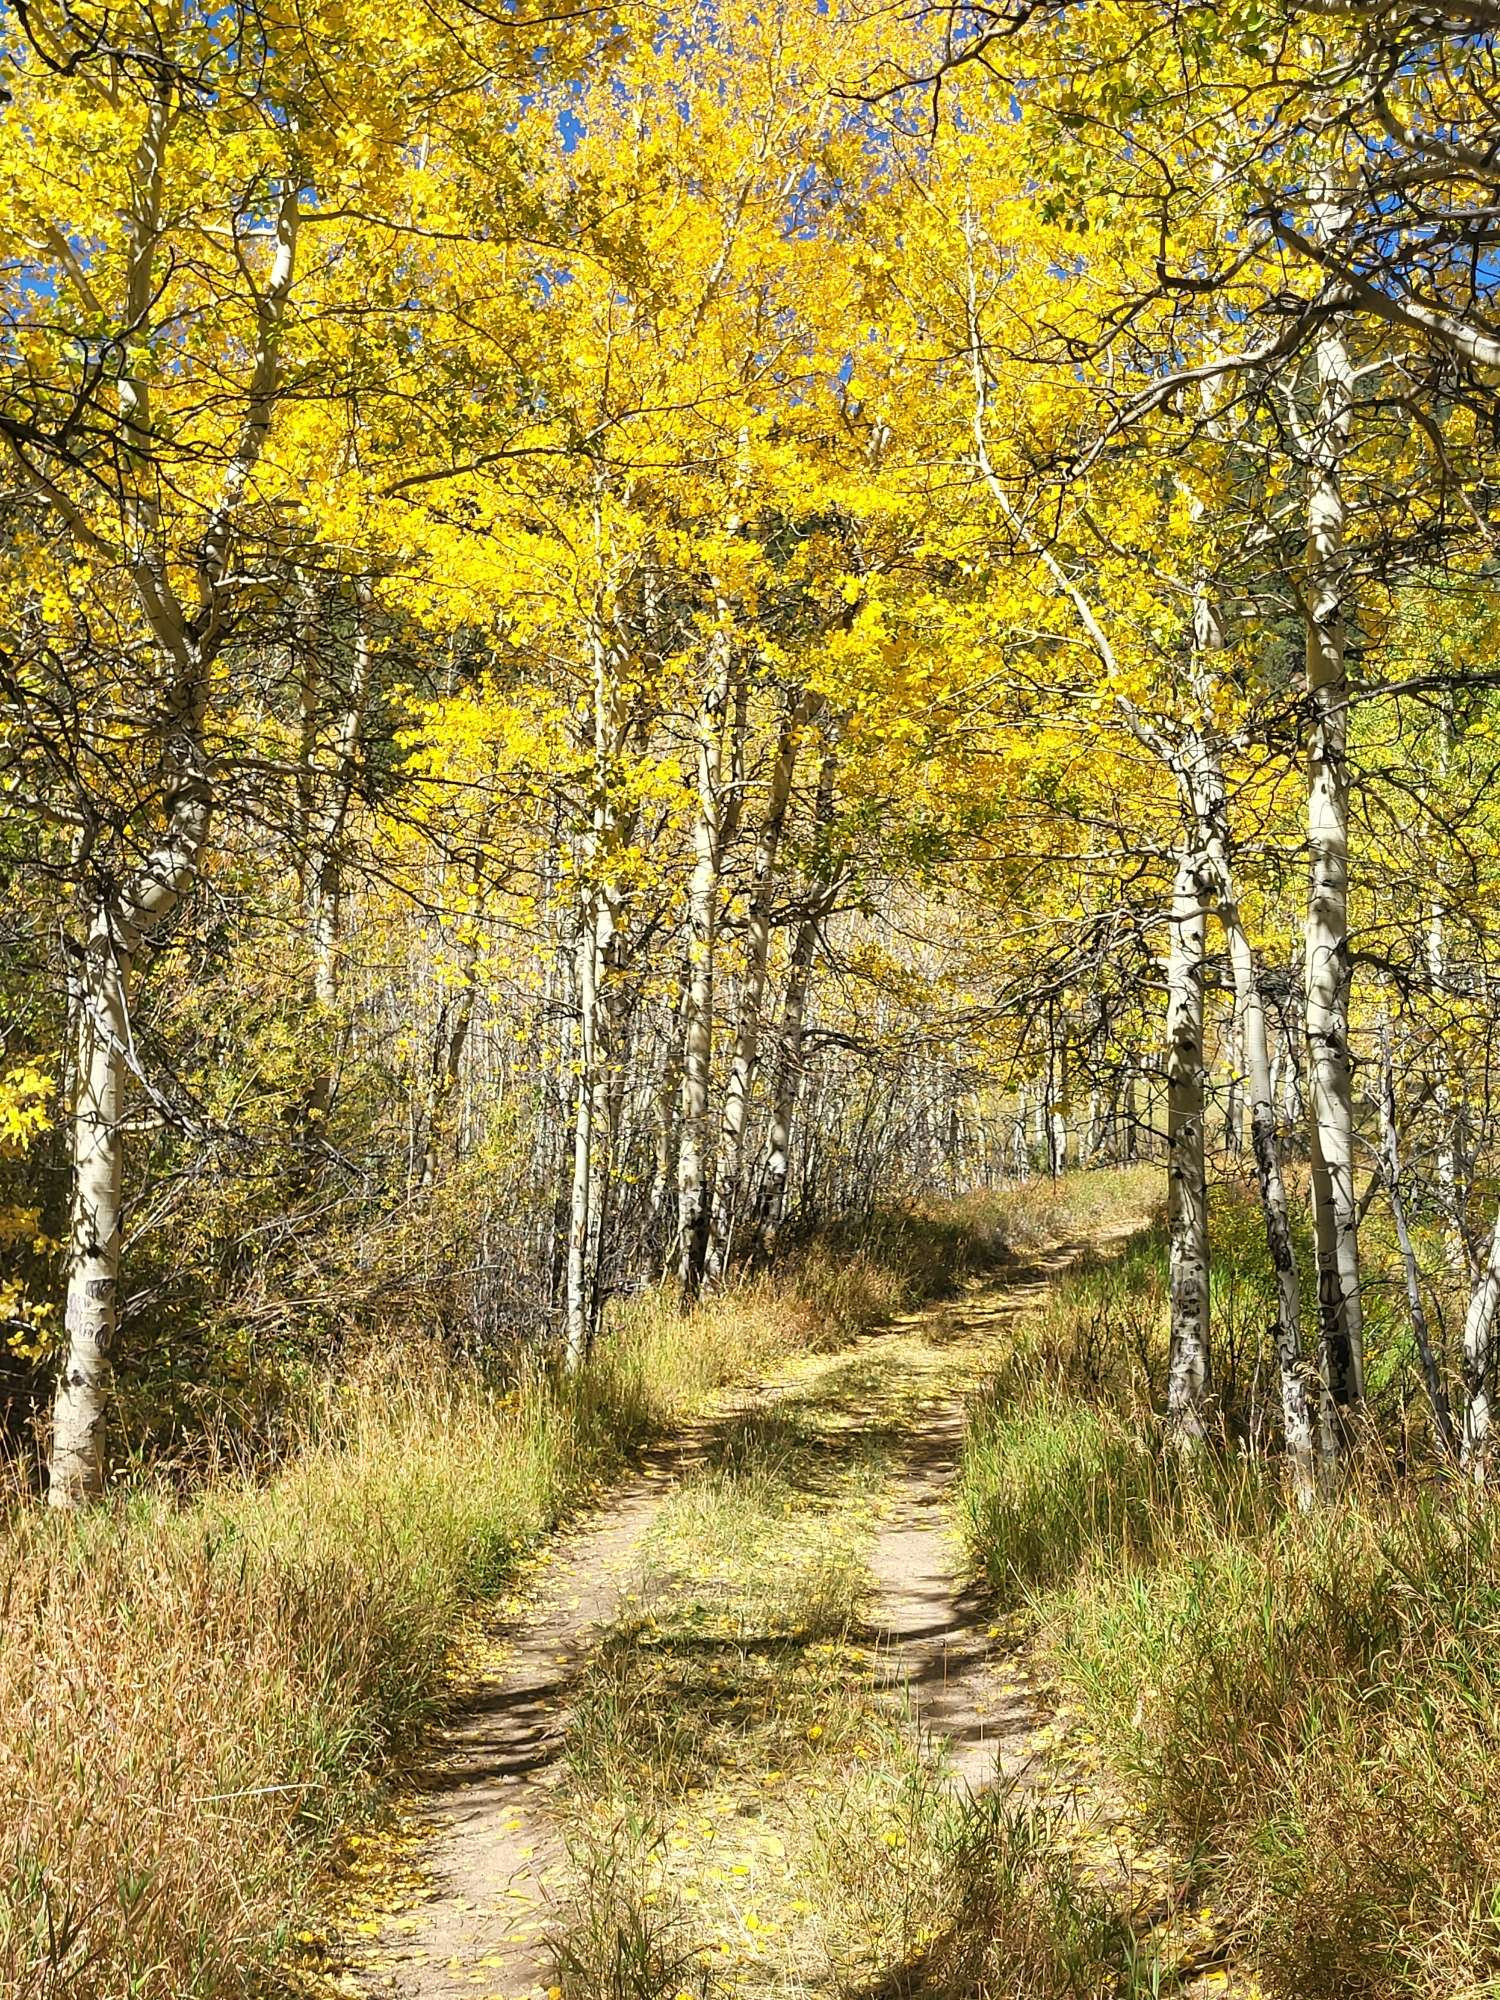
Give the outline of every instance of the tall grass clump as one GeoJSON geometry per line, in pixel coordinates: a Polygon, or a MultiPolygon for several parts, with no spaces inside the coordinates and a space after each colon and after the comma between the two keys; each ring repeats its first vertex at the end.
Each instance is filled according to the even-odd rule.
{"type": "MultiPolygon", "coordinates": [[[[1186,1464],[1163,1448],[1153,1403],[1164,1335],[1160,1274],[1125,1262],[1114,1290],[1106,1273],[1065,1280],[1020,1333],[1008,1367],[972,1412],[961,1482],[962,1519],[972,1548],[996,1586],[1033,1606],[1046,1668],[1127,1787],[1206,1884],[1269,2000],[1422,2000],[1500,1990],[1500,1516],[1465,1491],[1403,1475],[1377,1442],[1338,1500],[1306,1517],[1281,1505],[1273,1447],[1254,1424],[1227,1422],[1222,1447],[1186,1464]]],[[[1237,1243],[1252,1251],[1254,1235],[1233,1212],[1221,1228],[1220,1305],[1242,1335],[1256,1307],[1258,1273],[1235,1267],[1237,1243]]],[[[1249,1411],[1257,1357],[1246,1337],[1231,1384],[1232,1407],[1249,1411]]]]}

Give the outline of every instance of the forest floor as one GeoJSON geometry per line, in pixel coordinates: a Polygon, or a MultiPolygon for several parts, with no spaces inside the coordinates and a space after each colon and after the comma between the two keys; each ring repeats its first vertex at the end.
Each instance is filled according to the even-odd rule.
{"type": "Polygon", "coordinates": [[[930,1996],[1011,1988],[974,1980],[979,1964],[1019,1922],[1028,1935],[1007,1946],[1019,1977],[1028,1949],[1093,1961],[1142,1954],[1137,1990],[1168,1986],[1234,1991],[1212,1948],[1212,1915],[1188,1912],[1168,1858],[1134,1838],[1128,1804],[1104,1784],[1079,1733],[1036,1681],[1021,1621],[992,1619],[951,1526],[949,1492],[962,1444],[965,1400],[1002,1356],[1014,1325],[1085,1246],[1065,1243],[830,1354],[808,1356],[655,1452],[629,1484],[550,1550],[478,1630],[458,1663],[450,1720],[385,1823],[346,1850],[326,1932],[305,1935],[299,1989],[376,2000],[669,1999],[673,1996],[930,1996]]]}

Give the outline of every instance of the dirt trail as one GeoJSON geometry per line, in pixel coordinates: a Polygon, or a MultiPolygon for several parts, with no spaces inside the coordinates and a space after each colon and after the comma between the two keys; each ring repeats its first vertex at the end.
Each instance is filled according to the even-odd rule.
{"type": "Polygon", "coordinates": [[[433,1731],[429,1755],[412,1783],[423,1826],[428,1893],[417,1909],[367,1944],[354,1947],[348,1970],[354,1991],[370,2000],[516,2000],[546,1993],[551,1975],[545,1935],[564,1867],[563,1829],[548,1806],[578,1675],[598,1634],[620,1615],[639,1584],[639,1552],[663,1505],[688,1471],[703,1460],[716,1433],[745,1413],[775,1403],[783,1385],[770,1383],[750,1390],[647,1454],[643,1471],[613,1494],[596,1516],[558,1538],[522,1611],[482,1648],[464,1695],[447,1724],[433,1731]]]}
{"type": "Polygon", "coordinates": [[[629,1483],[591,1524],[560,1539],[522,1625],[499,1638],[450,1724],[435,1733],[431,1756],[415,1782],[430,1837],[431,1897],[395,1936],[385,1935],[353,1968],[360,1993],[400,1995],[402,2000],[451,2000],[451,1996],[545,1990],[547,1966],[544,1932],[561,1847],[544,1814],[547,1786],[564,1730],[577,1659],[586,1652],[592,1631],[616,1615],[629,1591],[636,1552],[680,1472],[680,1453],[671,1454],[629,1483]]]}
{"type": "MultiPolygon", "coordinates": [[[[639,1584],[642,1546],[667,1499],[723,1426],[777,1401],[788,1385],[762,1386],[658,1452],[591,1522],[560,1539],[520,1620],[484,1650],[465,1700],[435,1742],[416,1787],[426,1830],[426,1899],[359,1949],[345,1987],[369,2000],[512,2000],[546,1994],[551,1972],[545,1933],[564,1878],[564,1828],[551,1805],[574,1686],[600,1632],[623,1612],[639,1584]]],[[[1061,1246],[949,1305],[914,1313],[889,1331],[923,1336],[916,1387],[931,1392],[905,1411],[892,1502],[873,1547],[874,1625],[883,1680],[907,1693],[922,1731],[945,1740],[952,1781],[977,1790],[1001,1774],[1020,1778],[1033,1760],[1029,1740],[1039,1717],[1025,1685],[999,1686],[988,1658],[995,1650],[977,1593],[963,1585],[961,1555],[947,1523],[948,1493],[962,1445],[963,1397],[952,1390],[956,1371],[932,1325],[944,1317],[971,1364],[976,1341],[987,1346],[1081,1254],[1084,1245],[1061,1246]]],[[[867,1335],[873,1349],[888,1336],[867,1335]]]]}
{"type": "MultiPolygon", "coordinates": [[[[1013,1671],[1002,1685],[997,1672],[996,1650],[982,1590],[965,1576],[966,1566],[950,1522],[950,1490],[963,1446],[964,1397],[949,1395],[928,1403],[911,1418],[895,1502],[870,1555],[876,1594],[873,1623],[888,1684],[904,1691],[922,1736],[942,1743],[948,1775],[955,1787],[975,1791],[997,1782],[1024,1783],[1038,1762],[1033,1740],[1039,1720],[1038,1698],[1022,1671],[1013,1671]]],[[[1009,1323],[1040,1302],[1053,1280],[1095,1245],[1074,1244],[1058,1246],[952,1308],[956,1328],[966,1340],[998,1338],[1009,1323]]],[[[1132,1233],[1133,1224],[1098,1239],[1111,1245],[1132,1233]]]]}

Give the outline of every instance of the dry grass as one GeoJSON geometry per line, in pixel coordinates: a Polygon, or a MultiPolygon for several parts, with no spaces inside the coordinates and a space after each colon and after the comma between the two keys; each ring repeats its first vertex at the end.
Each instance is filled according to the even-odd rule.
{"type": "MultiPolygon", "coordinates": [[[[1500,1515],[1468,1493],[1396,1471],[1414,1463],[1421,1419],[1393,1431],[1391,1453],[1372,1456],[1339,1501],[1305,1520],[1283,1509],[1275,1470],[1233,1447],[1190,1468],[1163,1452],[1149,1402],[1164,1337],[1159,1243],[1147,1242],[1132,1259],[1062,1281],[972,1414],[961,1495],[965,1531],[998,1591],[1034,1610],[1043,1662],[1079,1723],[1209,1895],[1221,1942],[1273,2000],[1430,2000],[1500,1991],[1500,1761],[1493,1752],[1500,1707],[1500,1515]]],[[[1220,1311],[1255,1319],[1262,1303],[1252,1219],[1221,1201],[1220,1311]]],[[[1254,1349],[1246,1348],[1228,1400],[1248,1429],[1254,1349]]],[[[1393,1328],[1376,1338],[1392,1411],[1401,1410],[1393,1328]]]]}
{"type": "Polygon", "coordinates": [[[765,1372],[790,1352],[844,1338],[947,1286],[1002,1247],[1005,1203],[985,1210],[880,1218],[798,1249],[779,1271],[712,1301],[685,1321],[654,1297],[624,1307],[592,1368],[570,1384],[536,1371],[503,1389],[445,1366],[435,1354],[378,1355],[303,1411],[300,1437],[266,1481],[218,1475],[184,1497],[164,1482],[137,1484],[91,1518],[67,1523],[14,1503],[0,1526],[0,1800],[0,1992],[41,2000],[209,2000],[246,1993],[282,1950],[312,1870],[331,1837],[365,1811],[382,1770],[414,1741],[442,1699],[447,1658],[472,1604],[497,1588],[522,1554],[620,1468],[634,1448],[702,1403],[719,1385],[765,1372]]]}

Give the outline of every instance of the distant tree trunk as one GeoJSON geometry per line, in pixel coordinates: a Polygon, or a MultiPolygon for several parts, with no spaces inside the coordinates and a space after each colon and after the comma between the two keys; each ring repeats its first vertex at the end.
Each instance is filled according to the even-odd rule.
{"type": "Polygon", "coordinates": [[[1397,1124],[1395,1080],[1389,1017],[1381,1021],[1380,1038],[1381,1061],[1380,1094],[1382,1172],[1400,1253],[1412,1327],[1440,1448],[1450,1460],[1459,1454],[1450,1408],[1433,1344],[1421,1293],[1419,1272],[1406,1218],[1397,1124]]]}
{"type": "Polygon", "coordinates": [[[1305,1022],[1308,1053],[1313,1197],[1323,1362],[1324,1449],[1336,1453],[1364,1399],[1363,1332],[1355,1191],[1353,1102],[1348,1034],[1349,962],[1347,927],[1349,826],[1348,707],[1344,593],[1345,504],[1341,480],[1352,418],[1352,372],[1344,328],[1329,319],[1315,344],[1320,399],[1311,442],[1314,466],[1307,510],[1306,674],[1310,713],[1308,832],[1310,879],[1305,941],[1305,1022]]]}
{"type": "Polygon", "coordinates": [[[1243,1002],[1236,988],[1225,1041],[1224,1143],[1228,1152],[1237,1155],[1243,1151],[1244,1139],[1243,1090],[1245,1065],[1243,1002]]]}
{"type": "Polygon", "coordinates": [[[1211,1391],[1209,1344],[1209,1266],[1204,1131],[1203,999],[1205,932],[1204,900],[1200,880],[1202,857],[1191,840],[1185,843],[1174,884],[1168,962],[1168,1170],[1170,1342],[1167,1401],[1169,1430],[1182,1442],[1199,1441],[1207,1436],[1207,1406],[1211,1391]]]}
{"type": "Polygon", "coordinates": [[[763,1255],[773,1256],[785,1217],[792,1130],[803,1079],[803,1046],[806,1004],[818,937],[819,911],[806,908],[799,919],[790,952],[775,1073],[768,1122],[766,1160],[760,1204],[759,1235],[763,1255]]]}
{"type": "Polygon", "coordinates": [[[687,990],[678,1169],[679,1211],[679,1293],[684,1310],[696,1301],[705,1274],[711,1198],[706,1183],[707,1129],[712,1063],[715,955],[720,876],[724,842],[723,724],[730,697],[735,654],[729,632],[721,630],[711,640],[707,682],[699,713],[696,735],[697,789],[693,834],[694,863],[688,892],[689,981],[687,990]]]}
{"type": "Polygon", "coordinates": [[[590,739],[592,765],[588,825],[581,846],[576,971],[579,1028],[573,1116],[573,1142],[566,1269],[565,1362],[571,1368],[581,1367],[593,1350],[599,1294],[596,1268],[601,1251],[603,1208],[596,1151],[602,1138],[600,1113],[607,1055],[605,978],[617,930],[613,870],[621,833],[616,787],[616,766],[626,726],[617,651],[607,634],[604,609],[598,605],[591,637],[592,689],[590,739]]]}
{"type": "Polygon", "coordinates": [[[444,995],[434,1038],[420,1184],[424,1191],[430,1190],[437,1182],[444,1143],[448,1134],[449,1111],[459,1079],[473,1017],[475,993],[475,967],[472,957],[457,995],[444,995]]]}
{"type": "Polygon", "coordinates": [[[836,901],[839,867],[830,847],[837,763],[832,743],[825,743],[820,763],[810,833],[812,859],[800,897],[788,962],[769,1103],[765,1152],[757,1208],[756,1226],[761,1256],[773,1257],[786,1214],[793,1127],[803,1086],[804,1068],[803,1049],[808,995],[822,925],[836,901]]]}
{"type": "Polygon", "coordinates": [[[1092,1085],[1088,1094],[1088,1106],[1085,1133],[1080,1155],[1080,1164],[1087,1166],[1094,1164],[1100,1143],[1101,1117],[1101,1094],[1097,1085],[1092,1085]]]}
{"type": "Polygon", "coordinates": [[[654,1120],[654,1171],[649,1203],[653,1243],[663,1251],[663,1269],[676,1264],[674,1197],[682,1080],[681,1074],[687,981],[686,973],[678,1003],[672,1010],[655,1093],[654,1120]]]}
{"type": "Polygon", "coordinates": [[[318,1059],[308,1080],[302,1106],[303,1142],[307,1159],[323,1143],[335,1086],[330,1038],[340,999],[340,947],[344,913],[346,828],[359,774],[361,749],[372,680],[372,650],[369,626],[369,590],[362,585],[357,591],[349,694],[331,729],[327,729],[317,670],[318,656],[311,632],[304,632],[302,743],[299,788],[304,800],[305,891],[304,906],[312,969],[312,998],[317,1019],[316,1050],[318,1059]]]}
{"type": "Polygon", "coordinates": [[[811,705],[801,696],[790,705],[780,729],[772,767],[766,811],[757,839],[746,925],[746,968],[738,1015],[734,1052],[726,1088],[719,1139],[707,1266],[710,1277],[722,1276],[731,1264],[745,1193],[745,1142],[750,1095],[756,1069],[766,985],[777,866],[800,741],[811,705]]]}

